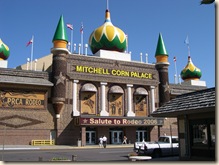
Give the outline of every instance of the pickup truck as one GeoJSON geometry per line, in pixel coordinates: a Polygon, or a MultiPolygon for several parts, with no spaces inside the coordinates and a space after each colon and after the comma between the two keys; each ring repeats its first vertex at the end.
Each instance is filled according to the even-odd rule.
{"type": "Polygon", "coordinates": [[[159,141],[147,142],[144,141],[140,142],[135,142],[134,145],[134,151],[138,153],[140,155],[149,155],[153,157],[158,157],[170,155],[177,155],[179,154],[179,150],[178,137],[176,136],[160,136],[158,140],[159,141]]]}

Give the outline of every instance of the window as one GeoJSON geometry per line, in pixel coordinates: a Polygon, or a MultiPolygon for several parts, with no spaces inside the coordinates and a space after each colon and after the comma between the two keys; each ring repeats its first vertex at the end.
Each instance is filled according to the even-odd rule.
{"type": "Polygon", "coordinates": [[[207,125],[205,124],[197,124],[192,126],[193,132],[193,144],[196,145],[207,145],[208,141],[207,130],[207,125]]]}
{"type": "Polygon", "coordinates": [[[213,146],[214,148],[215,144],[215,139],[216,141],[215,134],[215,126],[214,121],[209,119],[210,120],[204,120],[196,121],[192,122],[191,126],[192,136],[192,142],[193,146],[204,146],[202,147],[213,146]]]}
{"type": "Polygon", "coordinates": [[[179,143],[178,138],[172,138],[172,143],[179,143]]]}

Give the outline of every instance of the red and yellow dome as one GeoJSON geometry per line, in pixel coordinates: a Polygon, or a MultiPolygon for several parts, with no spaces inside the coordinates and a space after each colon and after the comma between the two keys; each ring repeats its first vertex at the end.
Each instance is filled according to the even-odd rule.
{"type": "Polygon", "coordinates": [[[126,48],[127,41],[125,33],[120,29],[119,28],[114,26],[111,21],[110,18],[110,14],[109,10],[106,10],[105,19],[105,20],[104,24],[93,31],[90,36],[89,41],[89,45],[93,54],[94,54],[100,50],[100,49],[117,51],[120,52],[124,52],[126,48]]]}

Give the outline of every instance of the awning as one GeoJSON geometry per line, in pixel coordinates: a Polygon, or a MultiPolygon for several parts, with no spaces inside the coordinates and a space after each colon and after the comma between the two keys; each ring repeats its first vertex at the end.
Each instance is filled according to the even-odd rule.
{"type": "Polygon", "coordinates": [[[109,93],[118,93],[123,94],[124,92],[122,88],[120,86],[116,85],[114,86],[112,86],[109,91],[109,93]]]}
{"type": "Polygon", "coordinates": [[[134,93],[134,95],[148,95],[148,93],[146,89],[141,87],[139,87],[139,89],[138,87],[134,93]]]}
{"type": "Polygon", "coordinates": [[[86,85],[85,83],[81,89],[82,92],[86,92],[84,91],[89,92],[97,92],[97,88],[92,84],[90,83],[86,83],[86,85]]]}
{"type": "Polygon", "coordinates": [[[0,75],[0,83],[9,84],[16,84],[29,85],[44,86],[54,86],[52,85],[54,84],[49,81],[45,79],[41,78],[34,78],[28,77],[14,76],[0,75]]]}

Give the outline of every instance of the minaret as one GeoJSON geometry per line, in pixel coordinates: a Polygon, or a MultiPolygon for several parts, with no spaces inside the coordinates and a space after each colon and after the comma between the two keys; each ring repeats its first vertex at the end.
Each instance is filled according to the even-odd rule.
{"type": "Polygon", "coordinates": [[[163,40],[161,33],[159,35],[156,52],[155,55],[156,59],[156,63],[155,66],[158,71],[159,75],[159,82],[160,80],[159,89],[159,99],[160,105],[158,106],[162,106],[162,105],[170,100],[170,92],[169,85],[168,68],[169,64],[168,60],[168,56],[163,40]]]}
{"type": "Polygon", "coordinates": [[[56,114],[57,123],[56,124],[56,129],[58,129],[58,120],[60,117],[60,113],[63,108],[64,110],[65,100],[65,96],[66,86],[65,88],[66,82],[67,64],[66,60],[66,56],[69,52],[67,48],[68,38],[67,40],[66,30],[63,18],[63,16],[61,16],[54,35],[53,40],[53,47],[51,50],[52,55],[53,53],[52,73],[52,80],[54,84],[52,91],[52,102],[54,110],[56,114]]]}

